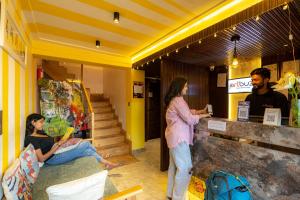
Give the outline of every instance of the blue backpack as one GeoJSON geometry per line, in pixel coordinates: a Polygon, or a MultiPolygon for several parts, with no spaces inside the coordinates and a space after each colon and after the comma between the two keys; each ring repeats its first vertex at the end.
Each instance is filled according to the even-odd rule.
{"type": "Polygon", "coordinates": [[[205,200],[252,200],[250,188],[251,187],[249,183],[245,177],[241,176],[236,176],[226,172],[222,171],[215,171],[210,174],[210,175],[206,181],[206,183],[205,200]]]}

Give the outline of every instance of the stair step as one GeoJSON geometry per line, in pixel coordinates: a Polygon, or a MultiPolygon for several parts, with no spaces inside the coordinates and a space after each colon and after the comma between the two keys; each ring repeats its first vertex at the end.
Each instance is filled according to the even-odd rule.
{"type": "Polygon", "coordinates": [[[115,117],[114,113],[110,112],[106,113],[98,113],[94,115],[94,119],[95,121],[100,120],[104,120],[113,119],[115,117]]]}
{"type": "Polygon", "coordinates": [[[105,146],[108,146],[118,144],[124,142],[125,142],[125,135],[120,134],[118,135],[108,137],[104,137],[96,138],[94,139],[94,143],[93,143],[95,147],[100,147],[98,148],[102,147],[105,148],[105,146]]]}
{"type": "Polygon", "coordinates": [[[109,106],[105,106],[107,107],[101,107],[93,108],[93,112],[96,113],[102,113],[113,112],[112,108],[109,106]]]}
{"type": "Polygon", "coordinates": [[[110,106],[110,102],[108,101],[97,101],[92,103],[93,108],[102,107],[110,106]]]}
{"type": "Polygon", "coordinates": [[[106,100],[103,94],[91,94],[90,96],[90,100],[93,102],[106,100]]]}
{"type": "Polygon", "coordinates": [[[113,127],[104,129],[100,128],[101,129],[94,129],[94,138],[99,137],[107,136],[111,135],[115,135],[121,133],[122,131],[121,127],[117,126],[113,127]]]}
{"type": "Polygon", "coordinates": [[[96,147],[97,150],[100,154],[105,155],[109,155],[114,156],[121,155],[130,154],[130,145],[126,143],[122,143],[113,145],[107,146],[104,147],[106,148],[100,147],[96,147]]]}
{"type": "Polygon", "coordinates": [[[100,128],[104,128],[113,127],[119,124],[118,120],[117,119],[114,119],[110,120],[105,120],[95,121],[94,123],[94,127],[95,129],[100,128]]]}

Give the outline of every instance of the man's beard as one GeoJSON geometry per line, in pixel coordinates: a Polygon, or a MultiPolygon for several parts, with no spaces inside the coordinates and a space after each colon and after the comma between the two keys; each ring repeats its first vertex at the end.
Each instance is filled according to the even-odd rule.
{"type": "Polygon", "coordinates": [[[257,93],[258,90],[264,87],[264,83],[263,82],[256,85],[253,85],[252,91],[253,93],[257,93]]]}

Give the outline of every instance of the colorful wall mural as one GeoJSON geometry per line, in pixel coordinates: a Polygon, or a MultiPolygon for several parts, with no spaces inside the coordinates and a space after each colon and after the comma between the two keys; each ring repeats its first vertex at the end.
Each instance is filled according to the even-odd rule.
{"type": "Polygon", "coordinates": [[[77,132],[82,131],[86,131],[88,128],[87,124],[88,124],[86,115],[83,103],[83,94],[79,83],[71,83],[64,81],[57,81],[45,79],[39,80],[40,96],[40,102],[41,114],[46,117],[44,128],[45,132],[49,135],[53,137],[57,136],[61,136],[65,134],[68,127],[74,127],[77,132]]]}

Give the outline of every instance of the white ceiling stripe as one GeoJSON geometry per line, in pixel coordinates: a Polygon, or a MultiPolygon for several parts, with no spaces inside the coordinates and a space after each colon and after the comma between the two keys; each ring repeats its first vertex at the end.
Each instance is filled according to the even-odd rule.
{"type": "Polygon", "coordinates": [[[41,0],[44,2],[51,5],[67,10],[96,19],[97,20],[105,22],[111,22],[112,25],[124,28],[138,32],[142,33],[143,34],[150,35],[154,33],[157,33],[158,30],[153,28],[125,18],[122,15],[122,13],[120,13],[120,22],[122,23],[116,24],[113,23],[113,13],[110,12],[105,10],[94,7],[78,1],[70,0],[63,0],[65,1],[57,0],[41,0]]]}
{"type": "MultiPolygon", "coordinates": [[[[187,15],[187,13],[186,13],[181,10],[180,10],[174,6],[173,5],[161,0],[151,0],[151,3],[155,4],[155,5],[167,10],[171,12],[176,14],[177,16],[181,16],[181,17],[185,18],[189,17],[187,15]]],[[[189,13],[188,15],[190,15],[189,13]]]]}
{"type": "MultiPolygon", "coordinates": [[[[36,18],[36,22],[39,23],[46,25],[52,26],[58,28],[63,29],[82,34],[87,35],[101,39],[105,39],[113,42],[117,42],[129,46],[134,46],[138,45],[140,41],[136,39],[126,37],[119,34],[107,31],[100,29],[87,25],[64,19],[62,18],[50,15],[36,11],[34,11],[34,14],[36,18]]],[[[29,14],[28,12],[24,12],[24,13],[27,17],[29,14]]],[[[31,19],[32,18],[28,18],[29,23],[31,19]]]]}
{"type": "Polygon", "coordinates": [[[159,13],[153,11],[137,4],[130,1],[111,0],[105,0],[108,2],[115,5],[129,10],[137,14],[149,19],[154,20],[162,24],[165,24],[166,26],[170,26],[171,23],[171,25],[176,21],[173,19],[171,19],[159,13]]]}

